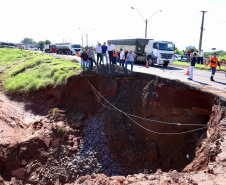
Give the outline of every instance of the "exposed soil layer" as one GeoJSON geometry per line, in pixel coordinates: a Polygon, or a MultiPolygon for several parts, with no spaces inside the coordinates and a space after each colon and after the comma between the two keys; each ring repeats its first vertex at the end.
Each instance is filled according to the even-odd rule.
{"type": "Polygon", "coordinates": [[[224,122],[226,102],[224,98],[211,93],[175,80],[170,80],[151,75],[130,72],[117,66],[111,65],[107,66],[101,65],[77,76],[70,78],[65,86],[51,87],[30,93],[25,102],[20,96],[8,98],[1,93],[0,100],[0,119],[1,123],[0,136],[0,175],[6,181],[16,184],[21,181],[25,184],[62,184],[71,183],[80,184],[84,183],[93,184],[115,184],[136,184],[140,182],[158,184],[176,183],[193,184],[200,182],[202,178],[211,179],[214,175],[219,177],[218,185],[224,179],[223,170],[224,161],[226,157],[225,148],[225,130],[221,127],[214,127],[208,128],[195,125],[200,124],[216,125],[224,122]],[[197,131],[180,134],[197,128],[204,128],[197,131]],[[128,116],[128,114],[138,116],[149,120],[128,116]],[[177,135],[157,134],[158,133],[177,133],[177,135]],[[187,124],[197,124],[192,126],[187,124]],[[93,173],[102,175],[92,175],[93,173]],[[112,105],[108,104],[107,99],[112,105]],[[92,85],[96,90],[92,89],[92,85]],[[120,177],[116,175],[124,175],[120,177]]]}

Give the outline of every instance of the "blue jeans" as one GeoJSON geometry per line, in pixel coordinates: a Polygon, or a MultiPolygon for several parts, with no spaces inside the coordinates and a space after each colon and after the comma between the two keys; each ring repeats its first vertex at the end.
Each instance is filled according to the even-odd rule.
{"type": "Polygon", "coordinates": [[[101,65],[102,59],[102,53],[97,53],[97,66],[98,64],[98,60],[100,65],[101,65]]]}
{"type": "Polygon", "coordinates": [[[112,63],[115,64],[116,64],[116,57],[113,57],[113,59],[112,63]]]}
{"type": "Polygon", "coordinates": [[[106,62],[108,65],[108,58],[107,53],[102,53],[102,61],[104,65],[104,56],[106,58],[106,62]]]}
{"type": "Polygon", "coordinates": [[[108,51],[110,64],[112,64],[113,56],[113,51],[108,51]]]}
{"type": "Polygon", "coordinates": [[[211,71],[212,71],[211,77],[213,77],[215,75],[216,69],[217,68],[211,67],[211,71]]]}
{"type": "Polygon", "coordinates": [[[203,57],[200,57],[201,63],[202,65],[203,63],[203,57]]]}
{"type": "Polygon", "coordinates": [[[89,68],[91,66],[91,62],[88,60],[84,61],[83,62],[83,72],[85,69],[85,65],[88,66],[85,64],[89,64],[89,68]]]}
{"type": "Polygon", "coordinates": [[[83,59],[81,57],[81,67],[83,67],[83,59]]]}
{"type": "Polygon", "coordinates": [[[95,64],[96,66],[97,64],[95,60],[95,58],[92,59],[92,60],[95,64]]]}
{"type": "Polygon", "coordinates": [[[131,63],[131,72],[133,69],[133,65],[134,61],[128,61],[130,60],[126,61],[125,69],[126,68],[127,70],[127,64],[130,63],[131,63]]]}
{"type": "Polygon", "coordinates": [[[122,65],[123,69],[124,67],[125,60],[120,59],[119,63],[121,67],[122,65]]]}
{"type": "Polygon", "coordinates": [[[187,57],[187,63],[190,63],[190,57],[187,57]]]}

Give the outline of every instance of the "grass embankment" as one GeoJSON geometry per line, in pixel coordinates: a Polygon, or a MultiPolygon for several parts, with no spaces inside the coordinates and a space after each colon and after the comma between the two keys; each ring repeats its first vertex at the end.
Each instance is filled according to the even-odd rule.
{"type": "Polygon", "coordinates": [[[218,60],[225,59],[226,61],[226,55],[222,56],[217,58],[220,59],[218,60]]]}
{"type": "Polygon", "coordinates": [[[42,53],[27,51],[25,50],[0,48],[0,70],[3,74],[0,80],[2,81],[4,90],[7,91],[14,92],[18,91],[21,92],[27,92],[38,89],[47,87],[49,85],[53,85],[53,86],[62,84],[66,84],[68,78],[75,75],[79,74],[80,70],[82,70],[81,65],[68,60],[59,59],[52,56],[47,55],[43,55],[42,53]]]}
{"type": "MultiPolygon", "coordinates": [[[[190,63],[177,61],[175,61],[174,60],[173,65],[186,67],[190,66],[190,63]]],[[[204,65],[198,64],[196,64],[195,67],[196,69],[209,70],[211,69],[209,64],[208,66],[207,66],[203,64],[204,65]]],[[[217,70],[220,71],[226,71],[226,70],[225,66],[221,66],[221,68],[217,67],[217,70]]]]}

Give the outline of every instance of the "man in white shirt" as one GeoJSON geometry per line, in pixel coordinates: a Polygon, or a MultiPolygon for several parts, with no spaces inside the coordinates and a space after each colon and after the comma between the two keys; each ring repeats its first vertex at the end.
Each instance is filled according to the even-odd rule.
{"type": "Polygon", "coordinates": [[[100,42],[96,48],[97,56],[97,64],[98,66],[98,61],[101,66],[102,56],[102,48],[100,42]],[[100,58],[100,63],[99,61],[100,58]]]}
{"type": "Polygon", "coordinates": [[[203,60],[205,52],[204,54],[203,50],[201,50],[200,61],[201,59],[201,64],[203,64],[203,60]]]}
{"type": "Polygon", "coordinates": [[[124,69],[125,58],[125,54],[122,48],[120,50],[120,62],[119,60],[120,66],[122,66],[124,69]]]}
{"type": "Polygon", "coordinates": [[[107,49],[108,51],[110,64],[112,64],[113,58],[113,51],[115,50],[115,46],[112,44],[111,44],[110,40],[107,46],[107,49]]]}

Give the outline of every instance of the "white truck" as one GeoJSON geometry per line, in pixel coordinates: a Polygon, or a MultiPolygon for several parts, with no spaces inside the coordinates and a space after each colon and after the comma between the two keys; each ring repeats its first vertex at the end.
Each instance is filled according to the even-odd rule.
{"type": "Polygon", "coordinates": [[[73,53],[73,55],[77,54],[77,52],[81,50],[81,45],[77,44],[67,43],[58,43],[57,45],[56,43],[57,54],[63,54],[61,53],[65,54],[69,54],[72,55],[73,53]]]}
{"type": "Polygon", "coordinates": [[[173,64],[173,59],[175,46],[173,42],[167,41],[155,41],[152,39],[142,39],[136,38],[138,39],[131,39],[113,40],[108,40],[108,42],[111,41],[112,44],[116,46],[116,51],[119,52],[122,47],[126,55],[131,49],[136,55],[137,55],[135,59],[135,63],[146,63],[147,60],[150,66],[154,66],[155,64],[162,65],[165,67],[169,64],[173,64]]]}

